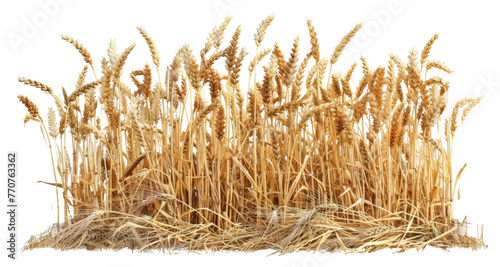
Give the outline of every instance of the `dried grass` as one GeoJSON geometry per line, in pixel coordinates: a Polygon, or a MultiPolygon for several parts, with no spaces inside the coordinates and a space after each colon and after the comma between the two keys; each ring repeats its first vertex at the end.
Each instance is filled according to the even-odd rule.
{"type": "MultiPolygon", "coordinates": [[[[360,252],[391,248],[402,251],[412,248],[420,249],[428,245],[444,248],[456,246],[476,248],[485,246],[482,240],[464,235],[466,224],[453,219],[453,206],[457,177],[452,177],[451,148],[460,110],[463,119],[481,99],[466,98],[455,105],[451,116],[440,123],[447,101],[448,84],[439,77],[426,78],[429,70],[451,72],[441,61],[426,61],[437,34],[425,45],[419,60],[417,51],[410,52],[407,64],[391,54],[388,67],[369,68],[365,59],[361,57],[362,77],[354,91],[350,88],[357,64],[353,64],[345,74],[331,73],[332,67],[361,25],[357,25],[337,45],[330,59],[320,57],[318,37],[312,22],[307,20],[312,49],[300,60],[298,36],[294,41],[288,60],[277,44],[271,49],[259,50],[266,31],[275,17],[271,16],[262,21],[255,34],[256,54],[249,64],[250,77],[246,88],[239,78],[247,52],[239,45],[240,27],[236,29],[226,49],[220,49],[230,17],[210,33],[198,61],[187,45],[180,49],[167,69],[162,85],[158,48],[147,32],[138,28],[148,45],[159,76],[153,75],[148,64],[130,74],[135,90],[129,88],[122,74],[124,64],[135,45],[130,46],[120,55],[114,41],[110,42],[108,58],[101,61],[102,75],[85,84],[86,65],[80,74],[74,90],[59,97],[47,85],[19,77],[20,82],[36,87],[54,98],[57,112],[49,109],[47,130],[35,104],[22,95],[18,98],[29,110],[27,118],[40,122],[53,159],[54,183],[43,182],[55,186],[59,210],[59,189],[61,193],[64,221],[28,241],[24,249],[47,247],[62,249],[133,249],[244,250],[273,249],[280,253],[302,250],[315,250],[360,252]],[[440,127],[444,128],[445,136],[437,140],[431,135],[440,127]],[[216,69],[214,62],[224,58],[225,70],[216,69]],[[267,55],[270,61],[261,69],[257,67],[267,55]],[[257,82],[257,74],[263,70],[262,82],[257,82]]],[[[62,38],[74,45],[94,71],[90,54],[80,43],[69,37],[62,38]]]]}

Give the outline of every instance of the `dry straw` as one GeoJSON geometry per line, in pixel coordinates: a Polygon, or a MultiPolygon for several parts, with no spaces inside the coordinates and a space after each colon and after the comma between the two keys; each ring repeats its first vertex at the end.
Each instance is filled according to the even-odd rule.
{"type": "MultiPolygon", "coordinates": [[[[262,21],[255,35],[256,54],[250,60],[239,42],[242,29],[238,27],[224,49],[223,37],[228,28],[230,17],[212,31],[198,59],[187,45],[180,48],[161,79],[158,47],[145,29],[137,28],[148,45],[159,76],[153,75],[148,63],[123,76],[123,67],[135,44],[120,53],[114,40],[109,43],[108,58],[102,58],[100,77],[86,78],[88,66],[84,66],[73,90],[63,90],[63,97],[57,96],[49,86],[21,77],[20,82],[36,87],[55,98],[55,109],[48,109],[48,130],[42,126],[53,160],[54,182],[43,182],[55,187],[64,221],[29,241],[24,248],[52,247],[59,249],[119,249],[127,247],[133,249],[244,250],[273,249],[281,253],[303,250],[373,251],[384,248],[392,248],[402,251],[428,245],[444,248],[456,246],[477,248],[484,246],[482,240],[464,235],[465,223],[453,219],[453,204],[458,177],[452,177],[451,148],[460,113],[463,119],[481,99],[466,98],[456,103],[449,118],[441,118],[447,103],[449,84],[439,77],[426,78],[432,74],[452,71],[442,63],[428,60],[431,48],[438,37],[434,35],[421,52],[411,51],[406,62],[391,54],[387,67],[370,68],[363,57],[344,73],[332,73],[332,67],[361,26],[357,25],[345,36],[328,57],[320,56],[318,35],[311,21],[307,20],[311,51],[299,52],[299,37],[294,39],[289,56],[276,44],[271,49],[261,49],[266,31],[275,17],[271,16],[262,21]],[[239,80],[245,61],[249,64],[249,82],[239,80]],[[440,126],[446,135],[440,139],[432,139],[440,126]],[[359,81],[351,81],[357,71],[362,75],[359,81]],[[217,69],[216,61],[226,66],[217,69]]],[[[25,121],[34,120],[45,125],[35,104],[23,95],[18,98],[29,110],[25,121]]],[[[74,45],[94,71],[90,54],[84,46],[72,38],[63,36],[64,40],[74,45]]]]}

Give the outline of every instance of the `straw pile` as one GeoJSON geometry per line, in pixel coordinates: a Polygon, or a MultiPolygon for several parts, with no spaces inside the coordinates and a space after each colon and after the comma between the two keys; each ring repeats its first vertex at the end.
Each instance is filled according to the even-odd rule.
{"type": "Polygon", "coordinates": [[[234,250],[251,251],[268,248],[283,253],[299,250],[344,251],[373,251],[384,248],[393,248],[399,251],[431,245],[442,248],[457,246],[476,248],[484,246],[483,241],[463,234],[466,224],[453,219],[453,203],[458,176],[452,177],[451,154],[453,137],[458,124],[481,99],[466,98],[453,105],[451,117],[440,118],[446,108],[449,83],[430,73],[451,72],[442,62],[429,60],[429,53],[438,35],[433,36],[421,52],[411,51],[406,61],[390,54],[387,67],[370,68],[364,57],[343,73],[334,71],[334,65],[345,47],[362,26],[358,24],[340,41],[330,58],[320,55],[318,37],[311,21],[307,21],[310,37],[310,51],[299,53],[299,38],[295,38],[290,55],[286,56],[277,44],[271,48],[261,48],[266,30],[274,19],[271,15],[259,25],[255,38],[256,54],[248,60],[249,81],[240,81],[239,77],[248,54],[239,44],[241,29],[237,28],[225,48],[222,41],[231,18],[212,30],[199,57],[186,45],[179,50],[163,75],[158,48],[145,29],[137,28],[150,48],[153,65],[147,64],[124,76],[123,67],[135,44],[119,52],[114,41],[109,44],[108,57],[101,60],[101,71],[97,72],[90,54],[82,44],[70,37],[62,37],[79,51],[86,63],[72,91],[62,90],[62,97],[55,94],[51,87],[29,79],[19,78],[20,82],[39,88],[55,100],[55,109],[49,109],[47,119],[42,119],[35,104],[23,95],[18,98],[29,110],[24,122],[32,120],[41,123],[53,163],[54,181],[43,181],[55,187],[58,207],[65,219],[27,242],[25,249],[50,247],[63,250],[81,248],[91,249],[234,250]],[[351,81],[354,72],[362,73],[360,81],[351,81]],[[441,139],[432,135],[438,130],[444,133],[441,139]]]}

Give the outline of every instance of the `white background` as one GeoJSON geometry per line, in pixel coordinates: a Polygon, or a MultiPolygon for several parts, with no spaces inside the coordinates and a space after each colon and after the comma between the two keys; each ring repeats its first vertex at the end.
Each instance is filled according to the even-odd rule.
{"type": "MultiPolygon", "coordinates": [[[[387,64],[389,54],[394,53],[405,60],[411,48],[421,50],[434,33],[440,33],[440,37],[433,47],[430,58],[444,61],[455,73],[444,77],[450,81],[449,106],[465,96],[485,96],[483,102],[473,110],[455,136],[453,154],[454,174],[467,162],[460,184],[461,201],[455,201],[455,218],[462,219],[467,214],[469,222],[485,224],[484,239],[490,249],[475,252],[465,249],[452,249],[449,253],[428,247],[422,252],[412,251],[395,255],[389,250],[368,254],[295,253],[282,256],[267,256],[272,251],[263,251],[252,253],[211,253],[170,255],[161,253],[139,254],[124,250],[119,252],[57,251],[49,249],[22,252],[16,262],[6,259],[6,212],[0,213],[0,266],[29,266],[42,263],[53,266],[88,266],[92,264],[111,266],[137,266],[141,264],[175,265],[260,266],[324,266],[338,264],[353,266],[360,264],[421,266],[444,264],[451,266],[463,266],[472,264],[495,265],[499,254],[498,200],[500,152],[499,138],[500,86],[500,26],[499,6],[493,1],[388,1],[260,1],[238,0],[175,1],[75,1],[40,0],[36,1],[3,1],[0,8],[1,114],[2,134],[0,152],[1,171],[0,188],[0,205],[6,205],[6,151],[18,151],[19,248],[31,236],[43,231],[56,220],[55,195],[52,187],[35,182],[39,180],[53,181],[48,149],[43,141],[38,124],[31,122],[24,126],[23,121],[26,110],[16,99],[17,94],[27,95],[39,106],[41,114],[45,116],[52,99],[38,90],[18,83],[16,77],[23,76],[45,83],[60,93],[61,85],[72,91],[78,75],[85,63],[78,52],[69,44],[60,39],[60,35],[69,35],[81,41],[90,52],[97,70],[101,58],[106,55],[107,44],[111,38],[116,38],[120,52],[132,43],[138,44],[125,65],[125,73],[140,68],[147,62],[152,65],[147,45],[134,27],[142,26],[150,33],[160,49],[162,74],[176,52],[183,44],[188,43],[197,55],[212,28],[229,15],[234,16],[226,34],[225,46],[237,25],[242,24],[241,43],[250,51],[254,51],[253,35],[260,21],[272,13],[277,16],[266,34],[263,48],[272,47],[275,41],[279,43],[284,54],[288,57],[294,37],[300,35],[302,57],[309,49],[309,37],[307,31],[306,18],[312,19],[318,33],[322,56],[330,56],[336,44],[356,23],[363,22],[364,27],[335,66],[334,71],[344,70],[362,54],[372,68],[387,64]]],[[[245,61],[241,72],[246,73],[251,54],[245,61]]],[[[469,232],[475,234],[476,227],[473,223],[469,232]]]]}

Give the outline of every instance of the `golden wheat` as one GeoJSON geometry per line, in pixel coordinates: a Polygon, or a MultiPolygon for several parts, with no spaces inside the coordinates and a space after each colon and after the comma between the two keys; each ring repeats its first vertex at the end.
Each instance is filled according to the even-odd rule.
{"type": "MultiPolygon", "coordinates": [[[[256,53],[248,62],[249,78],[247,87],[239,79],[247,52],[240,45],[241,27],[237,26],[225,49],[223,39],[231,18],[227,18],[210,33],[198,59],[187,44],[178,51],[162,77],[158,47],[146,30],[137,28],[147,43],[159,76],[153,75],[148,63],[123,76],[124,65],[135,44],[130,45],[120,55],[115,41],[110,42],[107,57],[101,60],[101,75],[91,82],[84,65],[71,94],[63,88],[61,97],[45,84],[19,77],[20,82],[40,89],[54,98],[55,108],[48,111],[48,132],[43,125],[44,136],[50,136],[49,149],[53,155],[54,183],[43,182],[61,189],[64,219],[61,230],[48,231],[29,240],[25,248],[50,247],[63,249],[84,248],[91,249],[128,247],[139,250],[162,248],[199,250],[220,249],[249,251],[269,248],[284,252],[311,250],[373,251],[383,248],[395,248],[399,251],[431,245],[445,248],[450,246],[481,247],[483,241],[463,235],[459,230],[463,225],[452,217],[454,193],[450,150],[461,110],[463,120],[482,98],[465,98],[454,105],[450,118],[443,118],[450,84],[438,76],[427,78],[428,71],[452,72],[442,62],[427,59],[438,35],[434,35],[421,52],[411,51],[406,62],[391,54],[387,66],[370,69],[365,58],[353,63],[345,73],[332,72],[332,66],[362,26],[357,25],[338,43],[329,59],[321,57],[317,32],[311,21],[307,20],[311,49],[300,54],[299,37],[294,38],[288,59],[277,43],[271,48],[261,48],[265,34],[274,18],[270,16],[261,22],[254,37],[256,53]],[[443,126],[446,134],[441,140],[433,139],[432,134],[443,126]],[[352,81],[358,71],[361,75],[360,81],[352,81]],[[67,145],[66,136],[72,137],[71,145],[67,145]],[[261,65],[267,55],[269,60],[261,65]]],[[[23,95],[18,98],[29,110],[24,122],[34,120],[44,124],[34,103],[23,95]]],[[[64,40],[74,45],[93,70],[90,54],[77,40],[64,36],[64,40]]]]}

